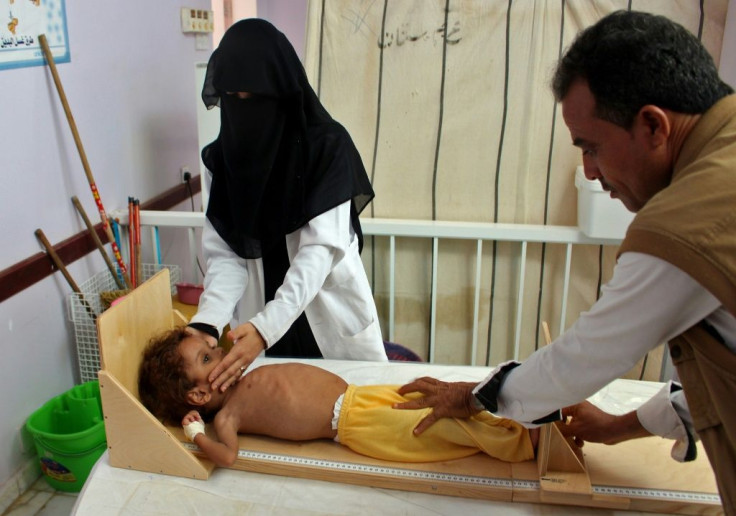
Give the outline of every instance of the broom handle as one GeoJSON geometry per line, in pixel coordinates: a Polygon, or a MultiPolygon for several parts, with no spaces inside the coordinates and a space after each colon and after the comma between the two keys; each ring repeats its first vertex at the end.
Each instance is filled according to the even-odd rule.
{"type": "Polygon", "coordinates": [[[83,293],[69,273],[64,264],[46,237],[43,231],[40,228],[35,231],[35,234],[44,247],[55,266],[60,270],[70,286],[75,293],[79,294],[81,302],[87,311],[93,319],[96,319],[96,314],[85,298],[83,293]]]}
{"type": "Polygon", "coordinates": [[[82,162],[83,168],[89,184],[99,212],[103,228],[112,247],[113,252],[126,284],[130,289],[131,285],[122,256],[115,240],[103,205],[98,191],[74,120],[49,47],[45,35],[42,34],[38,36],[38,40],[52,74],[53,79],[77,148],[82,162]]]}
{"type": "Polygon", "coordinates": [[[137,280],[135,256],[135,218],[133,204],[133,198],[129,196],[128,199],[128,229],[129,267],[131,280],[134,288],[137,286],[137,280]]]}
{"type": "Polygon", "coordinates": [[[143,275],[141,259],[141,238],[140,215],[140,210],[139,199],[134,199],[135,228],[136,248],[135,246],[136,252],[135,260],[136,266],[136,285],[140,285],[143,279],[143,275]]]}
{"type": "Polygon", "coordinates": [[[104,246],[96,232],[83,207],[77,197],[73,195],[72,201],[83,220],[97,248],[102,255],[109,270],[119,289],[125,289],[125,285],[118,275],[111,260],[105,251],[104,246]]]}
{"type": "Polygon", "coordinates": [[[551,334],[549,328],[549,327],[546,321],[542,321],[542,327],[545,339],[545,344],[548,345],[552,342],[551,334]]]}

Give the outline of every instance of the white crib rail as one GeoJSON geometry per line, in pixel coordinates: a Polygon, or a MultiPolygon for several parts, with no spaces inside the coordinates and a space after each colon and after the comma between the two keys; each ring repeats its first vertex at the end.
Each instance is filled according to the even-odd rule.
{"type": "MultiPolygon", "coordinates": [[[[575,227],[562,226],[492,223],[405,220],[393,219],[361,219],[364,236],[388,237],[389,241],[389,291],[388,340],[393,342],[395,335],[395,285],[396,237],[432,239],[431,295],[429,341],[429,361],[434,363],[438,270],[437,271],[439,239],[476,240],[476,251],[471,365],[476,365],[476,359],[481,283],[481,259],[484,241],[516,242],[520,243],[518,290],[517,303],[514,323],[514,358],[519,359],[523,295],[527,245],[531,243],[562,244],[566,246],[566,252],[559,327],[561,331],[565,326],[567,303],[569,289],[572,246],[576,244],[617,245],[621,240],[588,237],[575,227]]],[[[150,227],[153,244],[154,264],[158,262],[156,239],[157,227],[180,227],[187,229],[189,249],[192,257],[192,278],[199,278],[196,259],[199,243],[195,237],[195,229],[203,226],[204,214],[200,212],[154,211],[140,211],[141,226],[150,227]]],[[[127,224],[127,213],[121,211],[110,214],[122,224],[127,224]]]]}
{"type": "Polygon", "coordinates": [[[476,365],[477,338],[480,298],[481,258],[484,241],[515,242],[520,243],[519,277],[517,303],[515,318],[514,359],[519,358],[524,282],[524,272],[526,265],[526,252],[528,243],[566,244],[566,255],[563,288],[561,304],[560,328],[564,328],[569,287],[572,244],[619,245],[621,240],[594,238],[586,236],[575,227],[542,225],[407,220],[387,219],[366,219],[361,221],[364,235],[385,236],[390,238],[390,254],[389,331],[388,340],[394,340],[395,305],[395,237],[431,238],[433,255],[431,279],[431,321],[429,349],[429,361],[434,363],[436,310],[438,240],[442,238],[476,240],[476,254],[471,365],[476,365]]]}

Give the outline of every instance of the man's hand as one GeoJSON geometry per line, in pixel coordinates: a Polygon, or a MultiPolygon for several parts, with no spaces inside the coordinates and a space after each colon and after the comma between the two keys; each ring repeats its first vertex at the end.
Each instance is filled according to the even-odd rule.
{"type": "Polygon", "coordinates": [[[219,389],[223,392],[238,380],[246,369],[252,362],[266,347],[266,343],[254,325],[250,323],[245,323],[228,332],[227,338],[233,342],[233,346],[211,373],[208,379],[211,383],[213,391],[219,389]]]}
{"type": "Polygon", "coordinates": [[[394,404],[393,409],[415,409],[432,408],[431,413],[419,422],[413,431],[415,435],[419,435],[441,418],[447,417],[466,418],[480,412],[475,406],[472,391],[477,384],[472,382],[445,382],[429,377],[422,377],[399,388],[398,393],[402,395],[417,392],[425,395],[407,402],[394,404]]]}
{"type": "Polygon", "coordinates": [[[640,423],[635,411],[617,416],[604,412],[589,402],[585,401],[576,405],[564,408],[562,412],[564,423],[558,426],[563,435],[573,438],[576,445],[583,446],[585,441],[594,442],[612,445],[627,440],[651,435],[640,423]]]}

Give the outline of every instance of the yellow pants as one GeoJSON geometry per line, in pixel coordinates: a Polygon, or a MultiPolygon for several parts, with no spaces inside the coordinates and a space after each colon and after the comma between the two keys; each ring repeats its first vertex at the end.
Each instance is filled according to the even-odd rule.
{"type": "Polygon", "coordinates": [[[359,386],[349,385],[345,393],[338,421],[338,438],[341,443],[356,452],[379,459],[406,462],[427,462],[448,460],[465,457],[480,452],[508,462],[516,462],[532,459],[534,454],[528,430],[514,421],[496,417],[485,411],[467,419],[443,418],[416,437],[411,431],[432,409],[408,410],[393,409],[391,405],[413,399],[416,395],[404,396],[397,394],[398,386],[359,386]]]}

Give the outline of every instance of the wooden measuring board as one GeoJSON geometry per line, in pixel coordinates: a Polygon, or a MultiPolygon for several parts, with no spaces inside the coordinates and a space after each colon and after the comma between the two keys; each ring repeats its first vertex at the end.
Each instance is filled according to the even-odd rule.
{"type": "Polygon", "coordinates": [[[528,462],[512,465],[512,473],[515,479],[514,501],[554,503],[595,507],[621,508],[630,510],[688,514],[723,514],[713,473],[703,448],[698,443],[698,458],[693,462],[679,463],[670,458],[671,442],[655,436],[623,442],[613,446],[587,442],[582,449],[594,496],[587,498],[572,494],[557,500],[542,500],[543,494],[540,488],[537,463],[528,462]],[[617,502],[624,502],[627,506],[620,506],[617,502]]]}
{"type": "MultiPolygon", "coordinates": [[[[305,442],[289,442],[261,436],[240,436],[240,454],[232,469],[367,486],[498,501],[513,502],[513,483],[511,475],[511,464],[480,454],[456,460],[428,463],[407,463],[378,460],[358,454],[339,444],[328,440],[305,442]]],[[[197,445],[187,444],[188,448],[198,454],[197,445]]]]}
{"type": "MultiPolygon", "coordinates": [[[[558,502],[563,503],[574,499],[584,505],[595,503],[608,504],[613,507],[627,508],[628,502],[618,498],[594,494],[582,450],[574,444],[572,439],[564,437],[558,427],[558,422],[541,425],[537,451],[537,470],[539,477],[540,500],[551,503],[558,502]]],[[[546,345],[551,344],[551,337],[547,323],[543,320],[542,325],[546,345]]]]}
{"type": "MultiPolygon", "coordinates": [[[[241,436],[239,457],[232,469],[279,475],[402,490],[498,501],[510,501],[682,514],[723,514],[713,474],[703,450],[699,448],[699,459],[687,464],[677,463],[669,457],[671,443],[656,436],[610,446],[587,443],[583,449],[592,492],[588,494],[558,492],[550,495],[542,490],[537,461],[507,463],[479,454],[459,460],[420,464],[400,463],[376,460],[355,453],[345,447],[330,441],[295,443],[257,436],[241,436]]],[[[186,447],[196,454],[200,453],[195,445],[186,442],[186,447]]],[[[181,430],[171,428],[172,432],[184,438],[181,430]]]]}
{"type": "Polygon", "coordinates": [[[142,353],[151,336],[174,326],[176,313],[172,308],[169,273],[167,269],[163,269],[152,278],[135,289],[117,304],[104,312],[97,320],[102,370],[98,373],[110,464],[116,467],[202,479],[206,479],[215,466],[210,462],[196,458],[182,446],[179,438],[175,436],[142,405],[138,399],[137,378],[142,353]]]}
{"type": "MultiPolygon", "coordinates": [[[[670,442],[657,438],[641,439],[613,446],[586,444],[583,450],[592,493],[542,492],[538,462],[507,463],[479,454],[459,460],[419,464],[395,463],[365,457],[331,441],[290,442],[257,436],[241,436],[239,457],[233,469],[302,478],[498,501],[516,501],[620,508],[672,513],[720,514],[721,510],[713,475],[703,450],[694,463],[680,464],[669,458],[670,442]]],[[[214,467],[202,457],[196,446],[186,441],[181,428],[163,425],[145,409],[137,397],[137,372],[142,351],[151,335],[180,323],[171,307],[168,271],[164,270],[136,289],[121,302],[98,317],[98,330],[103,368],[99,375],[111,466],[207,480],[214,467]]],[[[554,454],[557,446],[550,437],[551,461],[547,463],[547,475],[558,466],[554,454]]],[[[428,375],[432,374],[432,365],[426,365],[428,375]]]]}
{"type": "MultiPolygon", "coordinates": [[[[540,494],[540,499],[545,502],[553,502],[573,496],[585,499],[595,497],[593,491],[582,450],[574,445],[569,438],[563,436],[555,423],[547,423],[540,428],[540,435],[537,452],[537,468],[539,476],[540,494]]],[[[611,502],[615,507],[618,500],[612,500],[611,502]]]]}

